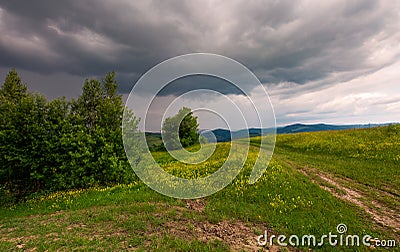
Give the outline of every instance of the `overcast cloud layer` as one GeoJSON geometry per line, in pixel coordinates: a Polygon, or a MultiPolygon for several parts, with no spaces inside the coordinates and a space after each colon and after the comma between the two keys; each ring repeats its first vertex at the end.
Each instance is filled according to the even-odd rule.
{"type": "MultiPolygon", "coordinates": [[[[37,90],[51,97],[64,96],[78,96],[85,77],[102,76],[108,71],[115,70],[121,83],[120,93],[128,93],[138,78],[156,64],[171,57],[192,52],[206,52],[220,54],[237,60],[253,71],[270,92],[277,115],[278,124],[307,122],[357,123],[399,121],[400,92],[399,88],[400,72],[400,2],[367,0],[352,1],[151,1],[49,1],[0,1],[0,73],[3,79],[7,71],[13,67],[17,69],[32,90],[37,90]]],[[[163,95],[181,94],[183,89],[177,85],[168,89],[163,95]]],[[[232,96],[237,95],[237,91],[224,86],[221,91],[232,96]]],[[[186,83],[184,90],[197,87],[196,81],[186,83]]]]}

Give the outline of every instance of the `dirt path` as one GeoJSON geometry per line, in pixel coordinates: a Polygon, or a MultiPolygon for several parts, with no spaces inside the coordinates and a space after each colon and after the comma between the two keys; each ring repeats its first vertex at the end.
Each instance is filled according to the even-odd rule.
{"type": "Polygon", "coordinates": [[[287,160],[281,160],[296,169],[311,179],[313,183],[317,184],[321,188],[329,192],[334,196],[340,199],[356,205],[361,208],[377,223],[389,230],[392,231],[398,240],[400,239],[400,211],[379,201],[371,196],[371,190],[374,190],[377,195],[384,193],[386,197],[391,197],[395,200],[398,199],[397,195],[394,195],[375,188],[368,188],[369,193],[354,187],[350,187],[349,185],[359,183],[348,178],[341,178],[328,173],[326,173],[314,168],[306,166],[302,166],[287,160]]]}

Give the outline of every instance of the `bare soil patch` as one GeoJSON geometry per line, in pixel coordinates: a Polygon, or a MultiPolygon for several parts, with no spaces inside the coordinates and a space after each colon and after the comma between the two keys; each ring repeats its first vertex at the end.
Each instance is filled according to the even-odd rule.
{"type": "MultiPolygon", "coordinates": [[[[188,240],[197,240],[205,242],[210,242],[217,240],[227,244],[232,251],[261,251],[259,250],[268,251],[279,251],[279,247],[275,246],[269,247],[261,247],[257,242],[257,238],[259,234],[255,234],[255,229],[260,230],[266,230],[266,227],[262,225],[251,225],[239,220],[234,221],[234,222],[227,220],[222,221],[215,224],[205,221],[197,222],[192,220],[182,219],[177,221],[166,222],[163,226],[167,233],[176,237],[188,240]]],[[[270,229],[269,233],[273,233],[270,229]]]]}

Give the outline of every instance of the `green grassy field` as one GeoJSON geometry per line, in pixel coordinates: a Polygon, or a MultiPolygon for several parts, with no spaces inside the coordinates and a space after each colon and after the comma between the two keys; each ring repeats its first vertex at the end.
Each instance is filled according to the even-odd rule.
{"type": "MultiPolygon", "coordinates": [[[[33,197],[27,202],[0,208],[0,251],[17,250],[53,251],[88,250],[119,251],[123,250],[156,251],[252,251],[261,250],[284,251],[296,249],[292,247],[262,247],[257,244],[257,237],[267,231],[271,234],[296,235],[300,236],[310,234],[319,237],[330,232],[334,233],[338,224],[343,223],[349,227],[346,234],[369,235],[382,239],[396,239],[398,251],[400,224],[400,125],[370,129],[278,135],[274,156],[265,173],[258,182],[250,186],[247,181],[258,153],[259,139],[253,137],[246,164],[238,176],[229,186],[215,194],[198,200],[186,200],[169,198],[151,190],[140,181],[108,188],[96,188],[57,193],[33,197]]],[[[214,171],[224,162],[230,147],[230,143],[219,143],[216,152],[207,162],[197,165],[185,165],[178,163],[165,152],[154,152],[154,156],[166,171],[182,177],[195,177],[204,176],[214,171]]],[[[338,249],[326,243],[322,246],[310,247],[314,250],[334,251],[338,249]]],[[[368,247],[343,247],[338,250],[357,251],[370,251],[368,247]]],[[[299,246],[300,250],[308,250],[307,246],[299,246]]]]}

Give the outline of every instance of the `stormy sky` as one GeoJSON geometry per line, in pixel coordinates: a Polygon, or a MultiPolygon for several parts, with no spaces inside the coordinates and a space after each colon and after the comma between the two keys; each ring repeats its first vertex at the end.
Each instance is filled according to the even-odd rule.
{"type": "MultiPolygon", "coordinates": [[[[297,122],[308,123],[324,122],[329,123],[376,123],[400,121],[400,2],[368,0],[350,1],[159,1],[106,0],[68,1],[10,1],[0,0],[0,76],[3,81],[10,68],[16,68],[30,90],[42,92],[51,99],[59,96],[74,97],[79,95],[85,78],[104,76],[106,72],[115,70],[120,84],[119,91],[125,98],[140,76],[157,64],[172,57],[189,53],[201,52],[220,54],[238,61],[253,71],[270,94],[278,126],[297,122]]],[[[159,95],[161,104],[191,89],[211,87],[239,102],[240,92],[223,81],[210,78],[193,77],[170,86],[159,95]]],[[[218,127],[217,122],[205,117],[199,121],[203,128],[218,127]]],[[[248,86],[249,92],[257,94],[259,86],[248,86]]]]}

